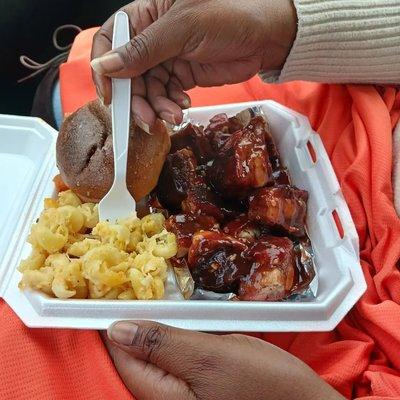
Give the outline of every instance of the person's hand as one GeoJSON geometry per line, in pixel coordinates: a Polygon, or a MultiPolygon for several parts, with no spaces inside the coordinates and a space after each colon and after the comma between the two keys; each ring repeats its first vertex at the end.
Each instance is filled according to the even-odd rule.
{"type": "Polygon", "coordinates": [[[288,353],[264,341],[243,335],[215,335],[182,330],[151,322],[120,321],[110,327],[105,342],[117,369],[126,386],[138,400],[230,400],[234,399],[249,400],[291,400],[295,399],[310,400],[344,400],[342,396],[322,380],[305,364],[288,353]]]}
{"type": "Polygon", "coordinates": [[[190,100],[185,91],[196,86],[214,86],[242,82],[252,77],[261,70],[280,69],[284,63],[296,35],[296,13],[291,0],[138,0],[122,8],[130,17],[132,40],[124,46],[111,52],[113,17],[108,20],[95,35],[92,50],[93,79],[99,96],[106,105],[111,102],[111,85],[109,77],[132,78],[132,111],[135,118],[151,126],[154,122],[157,116],[171,123],[180,123],[182,119],[182,109],[190,107],[190,100]]]}

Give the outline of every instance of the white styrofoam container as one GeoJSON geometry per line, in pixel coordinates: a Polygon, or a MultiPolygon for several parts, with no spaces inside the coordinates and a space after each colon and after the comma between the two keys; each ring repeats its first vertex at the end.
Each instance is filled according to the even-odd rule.
{"type": "MultiPolygon", "coordinates": [[[[39,119],[26,117],[0,116],[0,187],[2,191],[0,198],[0,294],[28,327],[50,327],[104,329],[117,319],[148,319],[183,328],[208,331],[329,331],[336,326],[366,290],[366,284],[360,265],[357,233],[331,164],[319,136],[311,128],[307,118],[273,101],[256,102],[197,108],[193,108],[188,111],[191,120],[204,124],[215,114],[222,112],[232,115],[246,108],[257,105],[261,106],[268,119],[284,165],[288,167],[294,184],[309,191],[307,226],[313,246],[318,277],[318,292],[315,299],[295,302],[257,302],[185,301],[175,295],[159,301],[139,301],[54,299],[35,291],[20,291],[17,286],[21,275],[16,269],[22,258],[29,256],[30,246],[25,242],[31,226],[42,210],[44,197],[54,196],[53,177],[57,172],[55,164],[55,144],[57,132],[39,119]],[[332,215],[335,210],[340,219],[344,234],[340,235],[332,215]],[[314,149],[316,160],[309,152],[310,145],[314,149]]],[[[171,274],[168,280],[168,288],[175,284],[171,274]]]]}

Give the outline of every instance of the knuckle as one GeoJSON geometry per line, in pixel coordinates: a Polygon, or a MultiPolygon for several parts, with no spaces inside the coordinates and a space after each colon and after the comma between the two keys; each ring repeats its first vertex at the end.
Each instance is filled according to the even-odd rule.
{"type": "MultiPolygon", "coordinates": [[[[127,5],[125,5],[118,10],[120,11],[124,11],[122,12],[128,13],[130,12],[130,8],[128,3],[127,5]]],[[[144,0],[139,0],[139,2],[143,1],[144,0]]]]}
{"type": "Polygon", "coordinates": [[[94,40],[98,41],[99,40],[105,40],[111,43],[111,36],[109,35],[112,35],[110,31],[104,27],[103,26],[99,28],[94,35],[94,40]]]}
{"type": "Polygon", "coordinates": [[[198,3],[194,5],[188,6],[183,9],[176,10],[175,14],[176,18],[183,22],[187,28],[194,32],[204,30],[204,28],[209,28],[215,25],[215,18],[214,14],[204,13],[203,7],[198,7],[198,3]],[[197,28],[198,29],[193,29],[193,26],[197,28]]]}
{"type": "MultiPolygon", "coordinates": [[[[153,0],[137,0],[137,5],[141,8],[146,7],[150,5],[152,5],[156,2],[153,0]]],[[[127,5],[122,8],[129,8],[129,5],[127,5]]]]}
{"type": "Polygon", "coordinates": [[[133,339],[132,346],[138,347],[145,355],[150,361],[155,362],[158,354],[165,344],[168,342],[169,334],[168,328],[158,325],[147,327],[139,327],[133,339]]]}
{"type": "Polygon", "coordinates": [[[100,36],[100,29],[96,31],[93,37],[93,41],[95,42],[99,40],[100,36]]]}
{"type": "Polygon", "coordinates": [[[158,2],[153,0],[141,0],[141,3],[142,9],[149,13],[149,15],[152,15],[153,10],[156,9],[157,9],[158,2]]]}
{"type": "Polygon", "coordinates": [[[111,50],[111,44],[110,33],[106,28],[102,27],[96,31],[96,32],[93,37],[93,44],[91,52],[91,58],[97,57],[101,56],[104,51],[103,49],[99,55],[99,49],[103,48],[101,44],[108,43],[110,47],[111,50]]]}
{"type": "Polygon", "coordinates": [[[139,60],[145,63],[148,59],[149,61],[150,53],[149,45],[150,41],[148,35],[143,32],[136,36],[126,45],[125,50],[123,57],[125,57],[125,62],[129,64],[133,64],[139,60]]]}

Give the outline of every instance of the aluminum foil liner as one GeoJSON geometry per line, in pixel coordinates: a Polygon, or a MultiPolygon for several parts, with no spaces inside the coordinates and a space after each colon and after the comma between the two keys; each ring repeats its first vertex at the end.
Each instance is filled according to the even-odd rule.
{"type": "Polygon", "coordinates": [[[190,299],[193,300],[219,300],[223,301],[234,300],[239,300],[236,294],[234,293],[218,293],[197,288],[194,292],[190,299]]]}
{"type": "Polygon", "coordinates": [[[191,274],[188,267],[186,266],[185,266],[181,268],[175,267],[172,268],[175,275],[175,278],[178,285],[180,291],[185,300],[186,300],[190,299],[194,292],[195,286],[195,284],[191,274]]]}
{"type": "Polygon", "coordinates": [[[181,266],[177,267],[172,266],[172,270],[175,276],[175,279],[180,292],[185,300],[238,300],[236,293],[218,293],[201,289],[199,288],[195,288],[195,283],[193,279],[190,271],[186,263],[181,263],[181,266]]]}
{"type": "Polygon", "coordinates": [[[295,244],[296,261],[299,274],[299,282],[293,289],[291,295],[284,301],[305,301],[314,299],[316,297],[318,288],[318,280],[314,260],[314,254],[309,239],[302,241],[295,244]]]}
{"type": "Polygon", "coordinates": [[[265,119],[267,128],[267,130],[270,130],[270,125],[269,127],[268,119],[260,106],[255,106],[244,110],[236,114],[236,119],[237,118],[241,121],[244,126],[247,126],[250,122],[252,118],[257,116],[261,116],[265,119]]]}
{"type": "MultiPolygon", "coordinates": [[[[241,121],[244,126],[247,126],[252,118],[256,116],[262,116],[265,120],[269,130],[269,125],[268,120],[265,114],[260,106],[255,106],[243,110],[234,116],[241,121]]],[[[190,117],[188,111],[184,111],[183,115],[183,119],[182,123],[178,125],[174,125],[166,123],[167,128],[173,133],[175,133],[185,128],[188,124],[201,125],[195,123],[190,117]]]]}
{"type": "Polygon", "coordinates": [[[185,128],[186,128],[186,126],[190,124],[190,123],[195,124],[190,118],[188,112],[184,112],[183,115],[183,119],[181,123],[182,124],[176,125],[168,124],[168,127],[170,131],[172,134],[176,133],[185,128]]]}

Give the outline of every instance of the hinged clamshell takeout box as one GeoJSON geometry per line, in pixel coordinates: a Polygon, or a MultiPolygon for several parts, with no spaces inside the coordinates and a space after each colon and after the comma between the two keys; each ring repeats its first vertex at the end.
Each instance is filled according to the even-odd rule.
{"type": "Polygon", "coordinates": [[[188,117],[195,122],[205,124],[216,114],[223,112],[233,115],[249,107],[260,106],[268,119],[284,165],[289,169],[294,185],[309,191],[307,225],[314,252],[318,279],[318,290],[315,298],[300,298],[295,301],[265,302],[184,300],[168,295],[168,285],[175,285],[172,274],[168,279],[165,300],[140,301],[55,299],[31,290],[19,291],[18,284],[21,275],[16,269],[22,259],[29,255],[30,246],[26,241],[31,226],[43,209],[43,198],[54,196],[53,178],[57,173],[55,161],[55,145],[57,132],[40,119],[14,116],[0,116],[0,294],[27,326],[93,329],[104,329],[117,319],[148,319],[183,328],[211,331],[328,331],[334,328],[357,301],[367,288],[359,260],[358,235],[331,164],[319,136],[312,129],[306,117],[272,101],[262,101],[209,107],[193,108],[188,111],[188,117]],[[340,220],[342,229],[338,228],[335,218],[340,220]]]}

